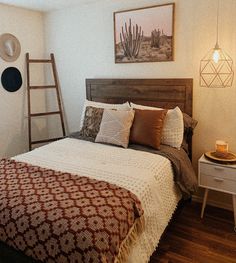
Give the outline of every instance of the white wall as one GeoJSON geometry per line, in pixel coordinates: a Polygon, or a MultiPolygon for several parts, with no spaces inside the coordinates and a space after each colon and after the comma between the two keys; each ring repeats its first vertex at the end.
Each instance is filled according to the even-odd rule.
{"type": "MultiPolygon", "coordinates": [[[[21,71],[23,82],[21,89],[16,92],[12,93],[7,92],[0,83],[0,157],[9,157],[28,150],[28,134],[27,127],[26,86],[25,53],[30,52],[31,57],[42,57],[44,53],[44,41],[43,18],[42,13],[22,9],[0,4],[0,34],[6,33],[10,33],[16,36],[20,42],[21,46],[21,54],[17,61],[9,63],[4,61],[0,58],[0,72],[2,73],[5,68],[10,67],[16,67],[21,71]]],[[[44,95],[35,95],[38,97],[33,102],[34,110],[40,110],[45,108],[45,100],[44,95]]],[[[33,126],[35,134],[45,127],[45,124],[41,123],[33,123],[33,126]]],[[[41,69],[37,70],[33,69],[32,72],[37,79],[39,76],[39,72],[43,72],[41,69]]]]}
{"type": "MultiPolygon", "coordinates": [[[[135,1],[129,0],[106,0],[48,13],[45,17],[46,48],[50,52],[54,52],[58,63],[58,69],[62,90],[64,104],[70,132],[78,130],[80,116],[85,94],[85,78],[93,78],[97,77],[112,78],[180,78],[189,77],[194,79],[193,110],[193,115],[199,122],[194,136],[193,147],[193,158],[195,169],[197,165],[197,159],[206,151],[214,149],[215,139],[223,139],[228,141],[230,150],[236,152],[236,140],[235,136],[236,126],[235,114],[236,110],[236,95],[235,80],[232,88],[224,89],[210,89],[199,87],[199,62],[209,49],[214,47],[216,35],[216,18],[217,0],[175,0],[176,5],[175,20],[175,57],[174,62],[126,64],[114,64],[113,17],[114,11],[165,3],[169,1],[155,0],[139,0],[135,1]]],[[[221,1],[219,30],[220,36],[220,44],[232,57],[236,65],[236,33],[235,29],[236,19],[236,0],[225,0],[221,1]]],[[[223,197],[216,194],[217,199],[223,197]]]]}

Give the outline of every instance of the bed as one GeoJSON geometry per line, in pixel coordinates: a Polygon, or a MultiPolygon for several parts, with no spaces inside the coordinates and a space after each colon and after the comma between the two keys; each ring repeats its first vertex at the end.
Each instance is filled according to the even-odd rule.
{"type": "MultiPolygon", "coordinates": [[[[180,189],[174,181],[173,165],[169,159],[162,155],[156,154],[145,149],[135,147],[126,149],[109,145],[89,142],[72,138],[66,138],[39,148],[27,153],[14,157],[10,161],[30,165],[34,167],[41,167],[47,171],[59,171],[61,177],[69,174],[74,176],[79,175],[93,181],[99,180],[106,182],[119,189],[111,188],[120,193],[120,188],[127,189],[127,193],[133,200],[137,197],[135,208],[141,223],[136,227],[135,223],[128,230],[125,222],[119,225],[119,229],[123,228],[127,233],[120,244],[120,248],[115,259],[112,255],[102,258],[97,257],[93,254],[93,262],[148,262],[149,258],[155,249],[177,206],[182,196],[180,189]]],[[[127,101],[148,106],[156,106],[164,108],[173,108],[177,106],[191,117],[192,113],[192,79],[86,79],[86,92],[88,100],[106,103],[122,103],[127,101]]],[[[3,213],[1,210],[0,217],[0,237],[8,246],[1,243],[0,250],[0,260],[2,255],[5,260],[15,254],[17,259],[21,258],[22,262],[34,262],[30,259],[17,252],[8,253],[9,246],[16,248],[16,242],[22,238],[19,234],[7,239],[3,237],[4,227],[9,230],[10,226],[4,226],[3,213]]],[[[76,249],[67,246],[70,240],[68,235],[66,242],[60,245],[64,252],[54,260],[45,256],[45,262],[85,262],[89,262],[89,254],[92,249],[86,249],[83,258],[76,257],[76,249]],[[73,254],[68,261],[66,252],[73,254]]],[[[39,248],[50,240],[46,238],[30,248],[24,245],[22,251],[35,259],[44,259],[39,248]]],[[[191,158],[191,136],[187,136],[189,158],[191,158]]],[[[61,235],[57,235],[59,242],[68,234],[65,227],[61,235]]],[[[100,218],[104,228],[109,221],[106,215],[100,218]]],[[[7,202],[1,194],[2,203],[7,202]]],[[[41,213],[40,208],[33,213],[41,213]]],[[[98,241],[105,242],[104,237],[98,241]]],[[[112,237],[108,236],[109,242],[112,237]]],[[[61,219],[56,217],[55,221],[61,219]]],[[[10,220],[7,224],[13,223],[10,220]]],[[[50,201],[45,199],[45,203],[50,201]]],[[[45,205],[41,203],[40,207],[45,205]]],[[[70,209],[69,205],[66,209],[70,209]]],[[[65,210],[61,212],[65,214],[65,210]]],[[[82,245],[84,242],[80,240],[82,245]]]]}

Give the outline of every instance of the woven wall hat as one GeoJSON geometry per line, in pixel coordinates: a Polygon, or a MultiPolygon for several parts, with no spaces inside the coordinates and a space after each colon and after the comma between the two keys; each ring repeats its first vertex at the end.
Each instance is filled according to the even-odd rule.
{"type": "Polygon", "coordinates": [[[2,59],[8,62],[12,62],[16,60],[19,56],[21,51],[21,48],[19,40],[13,35],[8,33],[7,33],[0,35],[0,55],[2,59]]]}

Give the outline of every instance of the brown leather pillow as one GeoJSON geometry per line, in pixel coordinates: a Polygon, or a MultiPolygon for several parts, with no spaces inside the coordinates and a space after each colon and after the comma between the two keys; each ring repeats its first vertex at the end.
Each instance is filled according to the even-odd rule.
{"type": "Polygon", "coordinates": [[[133,123],[131,130],[130,141],[132,143],[140,144],[145,145],[153,147],[151,148],[159,149],[161,141],[161,138],[164,121],[167,111],[168,110],[143,110],[135,109],[135,115],[133,123]]]}

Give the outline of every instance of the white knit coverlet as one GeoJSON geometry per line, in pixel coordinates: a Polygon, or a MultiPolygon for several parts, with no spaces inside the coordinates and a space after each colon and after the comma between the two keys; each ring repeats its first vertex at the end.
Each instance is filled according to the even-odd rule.
{"type": "Polygon", "coordinates": [[[127,189],[134,193],[138,197],[142,204],[144,210],[145,226],[145,230],[140,236],[131,251],[128,262],[137,263],[141,263],[148,262],[151,255],[155,249],[164,230],[168,224],[177,205],[181,195],[174,182],[173,177],[173,173],[170,161],[166,158],[156,154],[140,151],[84,141],[70,138],[67,138],[39,148],[27,153],[19,155],[13,158],[14,160],[28,163],[30,164],[61,171],[106,181],[127,189]]]}

